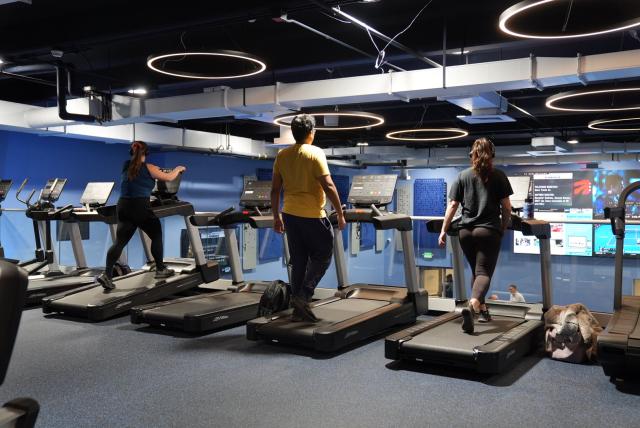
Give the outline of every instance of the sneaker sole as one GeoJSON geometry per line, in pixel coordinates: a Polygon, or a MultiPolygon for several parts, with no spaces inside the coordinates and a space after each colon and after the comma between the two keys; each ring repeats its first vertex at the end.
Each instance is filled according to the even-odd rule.
{"type": "Polygon", "coordinates": [[[473,315],[472,315],[470,310],[466,308],[462,310],[462,319],[463,317],[462,327],[463,331],[468,334],[472,334],[474,332],[474,328],[473,315]]]}

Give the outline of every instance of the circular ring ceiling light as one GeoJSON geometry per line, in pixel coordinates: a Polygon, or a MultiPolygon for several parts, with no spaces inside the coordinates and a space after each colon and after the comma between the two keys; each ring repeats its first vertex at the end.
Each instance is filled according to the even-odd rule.
{"type": "MultiPolygon", "coordinates": [[[[548,13],[549,6],[560,4],[563,0],[524,0],[505,10],[499,17],[499,27],[503,32],[516,37],[535,39],[543,39],[554,40],[578,38],[594,36],[626,30],[640,25],[640,16],[627,21],[609,24],[601,24],[601,27],[590,30],[584,30],[573,33],[558,33],[554,34],[530,33],[520,30],[514,30],[513,21],[517,19],[522,20],[528,14],[535,12],[543,12],[548,13]]],[[[563,21],[567,13],[556,14],[554,10],[553,16],[559,16],[563,21]]],[[[566,28],[568,20],[564,23],[566,28]]],[[[610,7],[605,4],[604,8],[610,7]]],[[[622,13],[618,15],[625,16],[622,13]]],[[[594,21],[598,21],[597,17],[594,21]]]]}
{"type": "Polygon", "coordinates": [[[586,91],[578,90],[559,93],[548,98],[545,103],[548,108],[561,111],[576,112],[614,112],[636,110],[640,110],[640,87],[628,87],[624,88],[612,88],[586,91]],[[600,101],[600,105],[596,104],[592,106],[561,105],[565,103],[576,100],[585,100],[590,98],[600,101]],[[629,104],[622,107],[616,107],[611,105],[611,95],[618,97],[617,102],[632,99],[629,104]]]}
{"type": "MultiPolygon", "coordinates": [[[[217,50],[215,51],[202,51],[170,53],[158,55],[152,55],[147,58],[147,66],[154,71],[167,75],[184,78],[215,80],[240,78],[252,76],[260,73],[267,69],[264,61],[250,54],[236,51],[224,50],[217,50]],[[186,68],[196,66],[207,61],[209,62],[208,66],[211,66],[212,61],[227,61],[228,72],[218,74],[206,72],[190,71],[186,68]]],[[[222,68],[219,64],[215,64],[213,68],[218,69],[222,68]]]]}
{"type": "Polygon", "coordinates": [[[458,128],[419,128],[415,129],[399,130],[390,132],[386,134],[386,138],[394,140],[405,141],[438,141],[458,139],[466,136],[470,133],[462,129],[458,128]],[[427,135],[432,134],[451,134],[448,136],[430,136],[419,137],[415,135],[422,133],[427,135]],[[405,136],[405,134],[413,134],[413,136],[405,136]]]}
{"type": "Polygon", "coordinates": [[[603,119],[591,121],[588,125],[588,128],[593,130],[619,132],[625,132],[640,131],[640,117],[630,117],[632,118],[614,119],[603,119]],[[629,126],[627,122],[635,122],[638,124],[629,126]],[[614,127],[617,125],[621,125],[623,127],[614,127]]]}
{"type": "MultiPolygon", "coordinates": [[[[323,125],[314,127],[318,131],[340,131],[364,129],[382,125],[385,119],[379,115],[367,112],[351,111],[331,111],[329,112],[311,112],[306,114],[315,118],[323,117],[323,125]],[[348,123],[339,124],[341,118],[348,123]],[[328,117],[332,119],[327,120],[328,117]]],[[[277,116],[274,120],[275,124],[282,126],[290,127],[291,120],[298,115],[303,113],[297,113],[293,114],[288,114],[277,116]]]]}

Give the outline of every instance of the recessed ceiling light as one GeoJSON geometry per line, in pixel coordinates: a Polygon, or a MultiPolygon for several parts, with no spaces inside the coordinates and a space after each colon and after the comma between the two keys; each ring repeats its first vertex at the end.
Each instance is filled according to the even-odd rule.
{"type": "Polygon", "coordinates": [[[369,143],[367,142],[357,142],[356,144],[357,146],[364,147],[369,146],[369,143]]]}
{"type": "MultiPolygon", "coordinates": [[[[324,126],[316,126],[316,131],[338,131],[364,129],[381,125],[385,122],[382,116],[375,114],[366,112],[352,111],[330,111],[328,112],[318,112],[304,113],[315,118],[320,117],[327,118],[325,117],[338,118],[348,118],[352,120],[360,120],[364,123],[343,125],[337,126],[326,126],[327,121],[323,120],[324,126]]],[[[290,122],[298,113],[288,114],[279,116],[274,119],[275,124],[282,126],[290,127],[290,122]]]]}
{"type": "Polygon", "coordinates": [[[250,54],[236,51],[221,50],[215,51],[180,52],[149,56],[147,60],[147,66],[154,71],[167,75],[184,78],[216,80],[240,78],[252,76],[260,73],[266,70],[266,64],[258,58],[250,54]],[[201,73],[165,67],[169,63],[179,66],[185,59],[204,58],[211,58],[224,58],[244,62],[246,69],[237,73],[227,74],[201,73]]]}
{"type": "Polygon", "coordinates": [[[141,88],[132,88],[127,91],[129,94],[136,95],[146,95],[148,92],[146,88],[139,87],[141,88]]]}
{"type": "Polygon", "coordinates": [[[614,131],[625,132],[640,131],[640,117],[629,117],[631,118],[613,119],[602,119],[593,121],[588,124],[588,128],[595,130],[616,132],[614,131]],[[628,122],[635,122],[639,125],[624,126],[628,122]],[[622,127],[611,127],[618,125],[622,125],[622,127]]]}
{"type": "Polygon", "coordinates": [[[386,134],[386,138],[394,140],[407,141],[441,141],[462,138],[468,135],[468,131],[458,128],[421,128],[417,129],[410,129],[393,131],[386,134]],[[415,134],[441,134],[439,133],[450,134],[450,136],[422,137],[416,137],[415,134]],[[406,134],[414,134],[414,137],[404,136],[406,134]]]}
{"type": "Polygon", "coordinates": [[[570,144],[578,144],[579,142],[579,140],[575,139],[574,139],[567,140],[567,143],[570,144]]]}
{"type": "MultiPolygon", "coordinates": [[[[507,9],[500,15],[499,22],[499,28],[504,32],[513,36],[524,38],[553,40],[579,38],[599,35],[616,32],[629,29],[640,25],[640,17],[636,17],[630,20],[618,23],[609,28],[603,28],[571,34],[553,34],[549,35],[537,34],[529,34],[517,31],[509,28],[509,20],[516,16],[522,17],[523,15],[536,9],[544,9],[543,5],[558,4],[563,0],[526,0],[518,3],[507,9]]],[[[597,18],[593,20],[597,23],[597,18]]]]}
{"type": "Polygon", "coordinates": [[[2,58],[0,58],[0,64],[4,64],[4,62],[2,58]]]}
{"type": "Polygon", "coordinates": [[[564,92],[548,97],[545,104],[548,108],[561,111],[580,112],[611,112],[635,110],[640,110],[640,101],[636,104],[623,107],[582,107],[562,106],[558,105],[561,101],[565,100],[595,96],[621,93],[626,94],[635,92],[640,94],[640,87],[632,87],[628,88],[616,88],[597,90],[585,91],[581,90],[564,92]]]}

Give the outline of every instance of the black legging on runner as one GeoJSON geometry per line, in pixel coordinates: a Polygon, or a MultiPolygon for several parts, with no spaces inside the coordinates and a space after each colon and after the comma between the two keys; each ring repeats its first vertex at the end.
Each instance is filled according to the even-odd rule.
{"type": "Polygon", "coordinates": [[[151,211],[149,198],[120,198],[117,205],[117,214],[118,220],[116,236],[116,242],[108,249],[105,273],[111,278],[114,266],[124,249],[134,234],[137,228],[143,230],[151,240],[151,252],[156,264],[156,269],[160,270],[164,268],[163,257],[163,241],[161,225],[159,219],[154,216],[151,211]]]}
{"type": "Polygon", "coordinates": [[[470,265],[472,273],[472,298],[479,300],[481,304],[485,304],[485,297],[489,289],[492,276],[494,272],[498,259],[502,235],[497,230],[483,227],[477,227],[472,229],[462,228],[459,231],[459,238],[462,249],[466,258],[470,265]]]}

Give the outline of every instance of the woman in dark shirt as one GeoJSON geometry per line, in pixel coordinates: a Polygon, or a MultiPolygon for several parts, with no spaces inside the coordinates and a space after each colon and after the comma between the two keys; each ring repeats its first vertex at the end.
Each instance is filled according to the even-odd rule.
{"type": "Polygon", "coordinates": [[[504,172],[493,167],[493,159],[495,155],[495,148],[492,142],[484,137],[474,141],[470,154],[472,167],[461,172],[451,188],[449,196],[450,201],[446,211],[444,221],[439,239],[440,246],[444,246],[447,231],[460,203],[462,207],[462,217],[459,224],[459,239],[463,251],[472,271],[472,297],[469,301],[469,308],[462,311],[463,320],[462,329],[469,334],[474,332],[474,317],[479,313],[479,322],[490,322],[491,318],[485,300],[498,259],[502,237],[509,223],[511,212],[511,205],[509,197],[513,192],[504,172]]]}
{"type": "Polygon", "coordinates": [[[168,173],[164,172],[156,166],[145,162],[148,148],[144,142],[134,141],[131,146],[130,152],[131,158],[124,163],[122,170],[120,199],[117,204],[117,212],[118,220],[116,236],[116,241],[108,251],[105,270],[96,280],[107,290],[115,289],[115,285],[112,281],[113,268],[124,248],[132,237],[138,227],[143,230],[151,240],[151,251],[156,267],[155,278],[166,278],[172,275],[173,271],[167,268],[163,261],[163,246],[161,225],[159,219],[154,216],[150,209],[150,197],[155,184],[155,180],[166,181],[174,180],[178,175],[187,169],[183,166],[178,166],[168,173]]]}

